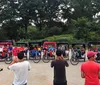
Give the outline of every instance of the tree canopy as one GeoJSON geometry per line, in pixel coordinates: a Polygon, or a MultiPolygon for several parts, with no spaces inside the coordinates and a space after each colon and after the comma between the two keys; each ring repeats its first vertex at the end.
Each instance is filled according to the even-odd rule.
{"type": "Polygon", "coordinates": [[[39,39],[44,38],[48,36],[54,35],[65,34],[71,34],[77,39],[83,39],[84,41],[93,40],[99,40],[100,26],[100,0],[0,0],[0,28],[1,26],[0,32],[3,32],[1,33],[0,34],[0,38],[3,34],[4,39],[21,39],[25,38],[32,39],[39,39]],[[31,28],[31,33],[30,31],[31,28]],[[94,35],[95,37],[92,36],[94,35]]]}

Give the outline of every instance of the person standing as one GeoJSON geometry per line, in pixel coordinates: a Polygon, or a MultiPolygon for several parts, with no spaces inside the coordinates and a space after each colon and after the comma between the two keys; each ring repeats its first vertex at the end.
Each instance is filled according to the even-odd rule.
{"type": "Polygon", "coordinates": [[[12,51],[13,60],[17,60],[17,58],[19,51],[17,46],[15,46],[12,51]]]}
{"type": "Polygon", "coordinates": [[[27,85],[27,82],[28,72],[30,69],[30,63],[28,61],[24,61],[23,57],[24,59],[24,53],[23,52],[19,52],[18,55],[18,62],[17,60],[13,60],[12,62],[8,67],[8,69],[13,70],[14,74],[14,80],[12,85],[27,85]]]}
{"type": "Polygon", "coordinates": [[[85,85],[99,85],[100,72],[100,68],[99,64],[95,62],[95,60],[96,56],[95,58],[96,52],[90,51],[87,53],[88,61],[82,64],[81,67],[81,77],[84,78],[85,78],[85,85]]]}
{"type": "Polygon", "coordinates": [[[66,72],[65,66],[66,67],[70,66],[69,65],[65,59],[64,61],[64,58],[62,56],[63,54],[61,50],[57,50],[56,52],[57,58],[56,56],[56,60],[52,61],[51,64],[52,69],[54,66],[54,78],[53,85],[67,85],[66,72]]]}

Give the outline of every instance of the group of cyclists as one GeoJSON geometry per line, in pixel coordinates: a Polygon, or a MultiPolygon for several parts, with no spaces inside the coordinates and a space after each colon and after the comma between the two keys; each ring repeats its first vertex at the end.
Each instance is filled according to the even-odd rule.
{"type": "Polygon", "coordinates": [[[41,46],[36,45],[34,46],[30,45],[29,47],[25,47],[24,45],[17,46],[9,45],[3,45],[1,46],[0,47],[0,58],[2,59],[8,56],[14,56],[12,57],[16,58],[18,53],[22,51],[24,52],[25,56],[27,56],[27,52],[29,51],[30,56],[33,57],[37,55],[37,56],[41,56],[41,52],[43,52],[43,55],[46,55],[48,53],[49,56],[52,56],[53,52],[55,52],[55,48],[52,46],[47,46],[47,45],[43,47],[41,46]]]}
{"type": "Polygon", "coordinates": [[[94,46],[96,47],[92,47],[92,45],[89,49],[89,51],[93,51],[97,53],[96,56],[96,60],[99,61],[100,59],[100,47],[94,46]]]}
{"type": "Polygon", "coordinates": [[[0,46],[0,59],[3,59],[7,57],[12,57],[12,55],[15,60],[17,58],[17,54],[22,51],[25,53],[27,52],[28,48],[25,47],[21,45],[20,47],[15,46],[11,45],[4,45],[0,46]]]}
{"type": "Polygon", "coordinates": [[[39,45],[32,46],[32,44],[29,48],[29,52],[31,56],[32,57],[37,56],[41,56],[43,52],[43,56],[48,56],[52,57],[56,49],[51,45],[49,47],[48,45],[42,46],[37,46],[39,45]]]}
{"type": "MultiPolygon", "coordinates": [[[[69,54],[70,50],[69,49],[69,45],[65,45],[63,44],[56,46],[58,47],[53,47],[55,46],[51,44],[47,45],[40,45],[42,46],[38,45],[31,45],[27,46],[23,45],[18,46],[14,45],[15,46],[11,45],[3,45],[1,46],[0,44],[0,59],[3,59],[10,56],[14,59],[17,59],[17,54],[22,51],[24,52],[24,55],[26,58],[29,52],[29,57],[33,57],[37,56],[41,57],[41,55],[44,56],[55,57],[55,53],[57,49],[58,49],[62,50],[63,54],[64,57],[68,57],[69,60],[69,54]]],[[[73,56],[73,55],[79,59],[84,59],[85,62],[86,54],[86,49],[84,45],[81,45],[77,46],[73,45],[71,49],[71,56],[73,56]]],[[[97,54],[96,60],[100,60],[100,47],[96,48],[98,47],[91,47],[87,49],[90,51],[91,51],[91,50],[98,53],[97,54]]]]}
{"type": "Polygon", "coordinates": [[[80,47],[74,47],[71,49],[72,53],[71,51],[72,55],[76,55],[77,58],[85,58],[86,49],[82,46],[80,47]]]}

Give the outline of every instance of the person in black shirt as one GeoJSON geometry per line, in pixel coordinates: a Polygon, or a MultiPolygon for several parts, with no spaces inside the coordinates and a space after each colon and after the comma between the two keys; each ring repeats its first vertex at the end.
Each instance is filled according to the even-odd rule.
{"type": "Polygon", "coordinates": [[[68,67],[69,65],[66,60],[63,59],[62,55],[62,51],[61,50],[57,50],[56,52],[57,58],[56,56],[56,60],[52,61],[51,64],[52,69],[54,66],[54,78],[53,85],[67,85],[66,72],[65,67],[68,67]]]}

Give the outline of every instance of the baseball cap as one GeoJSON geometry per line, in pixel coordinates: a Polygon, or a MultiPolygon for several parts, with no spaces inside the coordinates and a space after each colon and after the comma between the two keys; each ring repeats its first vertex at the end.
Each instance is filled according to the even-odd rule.
{"type": "Polygon", "coordinates": [[[96,52],[90,51],[88,52],[87,53],[87,57],[89,58],[93,57],[98,53],[96,52]]]}

